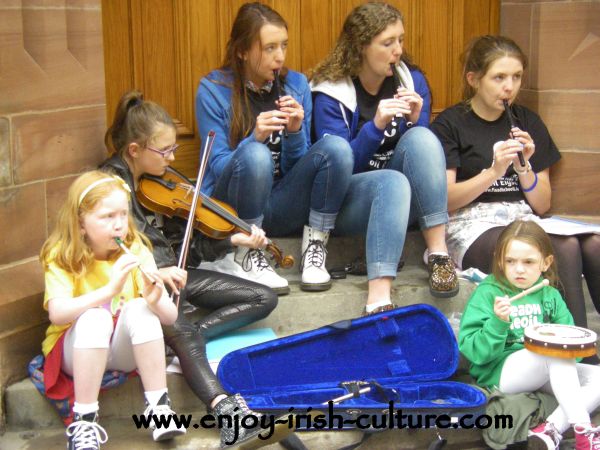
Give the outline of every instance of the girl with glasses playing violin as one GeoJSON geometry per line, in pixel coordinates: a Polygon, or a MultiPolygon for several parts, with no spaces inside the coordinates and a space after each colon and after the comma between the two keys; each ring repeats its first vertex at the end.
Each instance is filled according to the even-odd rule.
{"type": "MultiPolygon", "coordinates": [[[[184,270],[177,267],[178,253],[186,224],[182,219],[165,217],[147,210],[132,196],[131,211],[138,228],[150,241],[161,279],[170,291],[180,296],[178,320],[173,326],[164,327],[165,342],[178,356],[185,379],[196,395],[217,414],[251,414],[242,396],[229,394],[223,390],[209,364],[206,355],[206,340],[265,318],[277,305],[277,295],[268,287],[243,279],[211,271],[188,268],[184,270]],[[187,303],[208,310],[209,314],[194,323],[189,322],[182,310],[187,303]]],[[[101,165],[101,169],[120,175],[134,193],[143,175],[163,176],[175,156],[176,127],[167,112],[156,103],[144,100],[141,93],[132,91],[125,94],[118,104],[113,123],[107,131],[105,139],[107,147],[115,154],[101,165]]],[[[224,255],[233,245],[257,248],[267,245],[264,232],[254,226],[251,235],[237,233],[220,241],[211,240],[196,233],[190,245],[188,260],[190,266],[196,267],[201,259],[206,258],[213,260],[224,255]]],[[[256,438],[261,429],[240,429],[238,443],[256,438]]],[[[232,429],[225,427],[221,429],[222,443],[231,443],[232,429]]]]}

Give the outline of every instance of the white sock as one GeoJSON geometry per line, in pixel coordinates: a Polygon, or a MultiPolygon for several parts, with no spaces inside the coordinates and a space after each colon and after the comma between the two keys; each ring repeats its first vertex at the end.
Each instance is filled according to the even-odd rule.
{"type": "Polygon", "coordinates": [[[430,252],[429,255],[438,255],[449,256],[447,252],[441,251],[437,251],[439,252],[430,252]]]}
{"type": "Polygon", "coordinates": [[[73,412],[82,415],[93,413],[97,412],[99,409],[99,404],[97,400],[96,402],[87,404],[75,402],[74,401],[73,412]]]}
{"type": "Polygon", "coordinates": [[[145,391],[144,393],[146,400],[147,401],[149,405],[153,407],[157,405],[158,402],[164,394],[168,392],[168,391],[167,387],[163,389],[151,391],[145,391]]]}
{"type": "Polygon", "coordinates": [[[377,308],[384,306],[385,306],[392,303],[390,299],[385,299],[374,303],[368,304],[365,307],[367,313],[371,312],[377,308]]]}

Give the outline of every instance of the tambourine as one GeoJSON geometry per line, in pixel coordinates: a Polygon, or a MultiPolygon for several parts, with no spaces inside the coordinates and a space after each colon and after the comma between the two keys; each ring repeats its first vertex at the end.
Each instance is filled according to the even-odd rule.
{"type": "Polygon", "coordinates": [[[597,350],[597,334],[593,331],[585,328],[574,326],[558,324],[538,324],[527,327],[524,331],[524,344],[527,349],[536,353],[547,356],[563,358],[574,358],[591,356],[596,354],[597,350]]]}

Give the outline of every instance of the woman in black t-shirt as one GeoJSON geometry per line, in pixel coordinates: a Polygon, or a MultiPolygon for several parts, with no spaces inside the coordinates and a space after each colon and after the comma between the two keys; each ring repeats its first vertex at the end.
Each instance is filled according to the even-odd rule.
{"type": "MultiPolygon", "coordinates": [[[[517,219],[536,220],[550,209],[551,199],[549,168],[561,157],[546,127],[538,115],[523,106],[513,104],[520,89],[527,58],[519,47],[510,39],[497,36],[482,36],[472,42],[465,55],[463,102],[447,109],[438,116],[431,127],[442,143],[446,155],[449,209],[451,213],[447,242],[451,254],[462,267],[475,267],[489,273],[495,242],[505,226],[517,219]],[[515,127],[511,129],[511,123],[504,106],[504,101],[508,101],[515,127]],[[525,164],[521,164],[518,152],[522,152],[525,164]]],[[[600,236],[587,234],[575,236],[551,236],[557,259],[564,296],[578,326],[587,326],[581,275],[585,276],[596,309],[600,312],[600,259],[592,257],[600,253],[600,236]]]]}

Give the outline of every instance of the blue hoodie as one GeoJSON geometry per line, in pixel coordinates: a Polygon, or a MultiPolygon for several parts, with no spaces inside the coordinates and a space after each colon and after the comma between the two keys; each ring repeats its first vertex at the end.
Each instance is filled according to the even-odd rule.
{"type": "MultiPolygon", "coordinates": [[[[229,162],[235,150],[251,142],[257,142],[253,132],[239,143],[236,149],[230,148],[229,137],[231,118],[232,72],[228,70],[214,70],[201,80],[196,95],[195,103],[196,107],[196,119],[202,142],[206,142],[207,135],[211,130],[215,131],[216,135],[201,189],[206,195],[212,195],[216,182],[229,162]]],[[[306,152],[310,146],[310,129],[312,109],[312,101],[310,89],[306,78],[303,74],[289,70],[283,86],[286,94],[290,95],[304,107],[304,119],[302,127],[297,133],[288,133],[288,138],[284,138],[282,142],[281,161],[281,172],[284,176],[306,152]]]]}
{"type": "MultiPolygon", "coordinates": [[[[378,149],[384,136],[384,130],[380,130],[375,126],[373,121],[366,122],[358,132],[358,124],[360,113],[357,102],[355,87],[350,77],[334,82],[325,81],[315,85],[311,83],[312,90],[314,94],[314,125],[315,141],[328,134],[342,137],[350,143],[354,156],[354,173],[359,173],[366,170],[370,159],[378,149]]],[[[420,117],[415,125],[429,127],[431,103],[431,96],[427,82],[423,74],[415,69],[409,69],[402,61],[397,68],[403,83],[407,88],[415,91],[424,99],[420,117]]],[[[408,130],[405,120],[400,125],[400,133],[404,134],[408,130]]]]}

